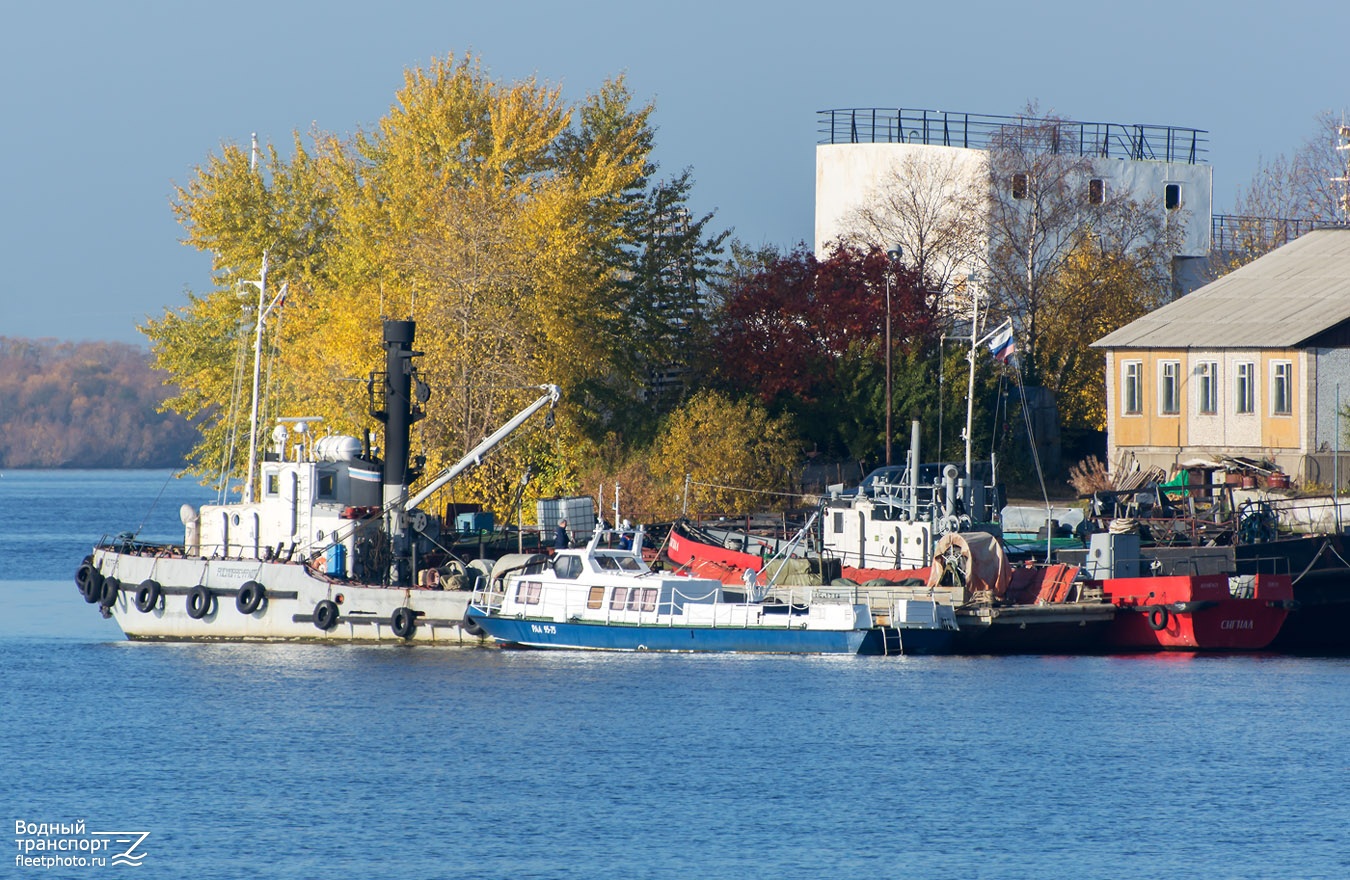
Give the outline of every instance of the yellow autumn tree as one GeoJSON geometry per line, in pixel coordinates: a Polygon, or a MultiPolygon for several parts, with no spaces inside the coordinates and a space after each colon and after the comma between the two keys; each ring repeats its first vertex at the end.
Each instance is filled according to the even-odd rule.
{"type": "Polygon", "coordinates": [[[1152,252],[1106,247],[1094,236],[1084,236],[1048,286],[1046,299],[1048,319],[1042,322],[1040,349],[1043,379],[1055,392],[1061,426],[1101,431],[1105,426],[1105,355],[1090,347],[1092,342],[1159,307],[1166,299],[1168,278],[1152,252]]]}
{"type": "Polygon", "coordinates": [[[679,514],[686,475],[689,479],[688,509],[691,515],[742,511],[755,508],[780,509],[796,505],[795,489],[801,462],[801,442],[787,417],[773,417],[753,398],[737,400],[718,392],[703,390],[669,416],[649,455],[651,472],[669,506],[653,511],[654,515],[667,517],[679,514]]]}
{"type": "MultiPolygon", "coordinates": [[[[324,415],[326,429],[355,434],[369,426],[365,378],[380,365],[380,317],[412,317],[418,321],[418,368],[434,393],[426,415],[414,428],[414,450],[426,456],[428,473],[454,461],[552,382],[568,393],[598,380],[630,385],[636,369],[625,356],[642,332],[606,294],[623,272],[613,259],[625,215],[652,175],[650,106],[635,107],[622,80],[610,81],[575,108],[564,103],[559,88],[528,79],[514,84],[493,80],[474,57],[465,56],[408,72],[391,108],[373,129],[347,139],[322,134],[307,151],[298,136],[289,162],[269,148],[257,169],[242,149],[228,145],[178,191],[176,209],[191,245],[214,253],[217,290],[146,324],[158,361],[186,391],[168,406],[202,421],[205,434],[192,459],[194,472],[208,476],[247,421],[238,404],[237,368],[254,316],[241,314],[240,280],[257,278],[259,258],[268,253],[270,290],[289,285],[285,306],[270,316],[266,338],[273,414],[324,415]]],[[[503,506],[518,488],[516,474],[527,463],[534,467],[530,496],[566,491],[587,446],[576,409],[562,406],[554,433],[525,430],[488,466],[457,480],[455,498],[503,506]]]]}

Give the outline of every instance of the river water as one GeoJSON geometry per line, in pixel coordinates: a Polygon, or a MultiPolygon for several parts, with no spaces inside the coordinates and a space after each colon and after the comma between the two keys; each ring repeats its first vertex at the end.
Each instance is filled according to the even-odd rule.
{"type": "Polygon", "coordinates": [[[20,858],[68,857],[56,867],[14,863],[11,876],[84,877],[118,871],[144,877],[653,878],[1115,878],[1130,877],[1339,878],[1349,877],[1350,659],[1231,656],[798,658],[510,652],[430,648],[130,643],[77,594],[70,575],[100,535],[138,529],[144,539],[178,537],[178,505],[206,500],[210,493],[160,472],[7,472],[0,481],[10,525],[0,542],[0,801],[20,858]],[[79,846],[131,840],[139,867],[96,865],[79,846]],[[81,834],[50,832],[80,822],[81,834]]]}

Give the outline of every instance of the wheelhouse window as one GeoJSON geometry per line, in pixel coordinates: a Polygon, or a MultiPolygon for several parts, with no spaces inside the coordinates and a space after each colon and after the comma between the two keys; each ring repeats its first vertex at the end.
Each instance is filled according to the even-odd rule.
{"type": "Polygon", "coordinates": [[[834,534],[842,534],[844,530],[844,515],[842,511],[833,511],[832,525],[834,534]]]}
{"type": "Polygon", "coordinates": [[[1174,415],[1180,412],[1180,390],[1179,386],[1180,362],[1173,360],[1159,362],[1159,412],[1164,415],[1174,415]]]}
{"type": "Polygon", "coordinates": [[[1236,375],[1234,391],[1235,397],[1235,411],[1240,414],[1251,414],[1255,412],[1255,364],[1251,362],[1241,362],[1236,365],[1236,375]]]}
{"type": "Polygon", "coordinates": [[[565,555],[557,558],[554,565],[555,574],[560,578],[575,579],[582,573],[582,562],[579,557],[571,555],[565,555]]]}
{"type": "Polygon", "coordinates": [[[655,611],[657,596],[658,592],[656,588],[630,588],[626,608],[631,611],[655,611]]]}
{"type": "Polygon", "coordinates": [[[273,471],[266,474],[266,480],[265,495],[271,497],[277,497],[280,493],[280,476],[278,472],[273,471]]]}
{"type": "Polygon", "coordinates": [[[1122,412],[1127,415],[1137,415],[1142,413],[1142,361],[1125,361],[1122,366],[1122,412]]]}
{"type": "Polygon", "coordinates": [[[1281,416],[1287,416],[1292,414],[1292,361],[1274,361],[1271,366],[1271,407],[1272,415],[1281,416]]]}
{"type": "Polygon", "coordinates": [[[538,605],[540,600],[542,585],[539,581],[517,581],[515,599],[518,604],[533,605],[538,605]]]}
{"type": "Polygon", "coordinates": [[[331,499],[335,497],[336,478],[336,474],[332,472],[320,472],[318,475],[318,497],[321,499],[331,499]]]}
{"type": "Polygon", "coordinates": [[[1197,364],[1195,372],[1198,386],[1198,411],[1202,414],[1212,415],[1217,413],[1218,388],[1217,383],[1217,362],[1205,361],[1197,364]]]}

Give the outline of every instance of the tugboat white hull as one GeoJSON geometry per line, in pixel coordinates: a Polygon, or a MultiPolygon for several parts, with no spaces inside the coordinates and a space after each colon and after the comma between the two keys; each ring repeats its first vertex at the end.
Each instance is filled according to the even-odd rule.
{"type": "Polygon", "coordinates": [[[485,637],[469,632],[464,625],[471,592],[420,588],[373,586],[323,578],[299,563],[138,555],[101,548],[94,552],[92,563],[105,579],[114,578],[120,585],[111,604],[103,604],[129,639],[173,641],[295,641],[434,644],[445,646],[481,646],[485,637]],[[251,612],[247,584],[262,585],[262,598],[251,612]]]}

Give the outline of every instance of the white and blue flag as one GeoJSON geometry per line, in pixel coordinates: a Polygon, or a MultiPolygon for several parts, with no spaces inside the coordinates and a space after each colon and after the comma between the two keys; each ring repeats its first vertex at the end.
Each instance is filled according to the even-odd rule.
{"type": "Polygon", "coordinates": [[[994,359],[1002,363],[1007,363],[1015,352],[1015,345],[1011,320],[1007,320],[1003,326],[988,337],[988,346],[994,359]]]}

